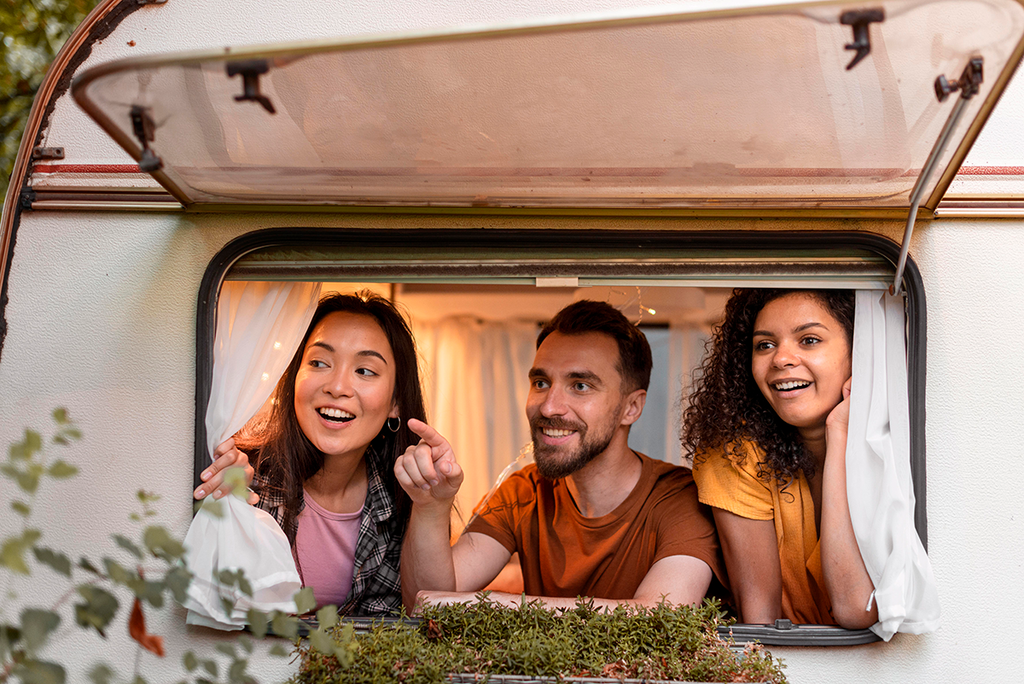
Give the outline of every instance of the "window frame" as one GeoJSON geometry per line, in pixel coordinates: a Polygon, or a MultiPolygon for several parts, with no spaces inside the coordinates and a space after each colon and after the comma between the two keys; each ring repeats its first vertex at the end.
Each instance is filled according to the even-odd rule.
{"type": "MultiPolygon", "coordinates": [[[[196,393],[194,487],[202,483],[198,476],[207,465],[205,415],[212,383],[214,337],[216,329],[216,303],[222,283],[235,263],[256,250],[274,247],[312,248],[330,245],[386,250],[381,236],[406,246],[450,247],[453,255],[460,249],[487,249],[497,256],[504,252],[515,262],[515,253],[527,243],[531,249],[550,250],[552,256],[563,260],[577,252],[610,251],[617,247],[633,249],[640,247],[654,259],[660,250],[723,251],[749,252],[761,250],[834,253],[838,249],[854,249],[866,251],[896,265],[901,245],[878,234],[855,231],[706,231],[672,230],[638,231],[633,230],[439,229],[270,228],[247,233],[230,241],[213,257],[204,274],[198,294],[196,328],[196,393]]],[[[915,527],[927,551],[926,460],[925,425],[927,326],[925,289],[920,271],[913,259],[908,259],[902,285],[906,294],[908,394],[910,421],[911,476],[916,501],[914,515],[915,527]]],[[[738,625],[720,630],[723,637],[733,636],[746,641],[755,639],[767,645],[796,645],[805,646],[854,645],[879,640],[870,630],[845,630],[841,628],[787,625],[788,621],[777,621],[776,625],[738,625]]]]}

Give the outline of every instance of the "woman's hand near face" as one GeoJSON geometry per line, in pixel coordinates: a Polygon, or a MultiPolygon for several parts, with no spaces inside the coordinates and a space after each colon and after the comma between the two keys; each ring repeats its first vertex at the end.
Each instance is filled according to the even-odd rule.
{"type": "Polygon", "coordinates": [[[395,474],[400,484],[409,495],[415,505],[424,506],[439,504],[450,506],[464,478],[463,471],[457,462],[451,446],[439,433],[427,424],[415,419],[409,419],[408,424],[410,429],[422,438],[417,445],[411,446],[397,459],[395,466],[395,474]]]}
{"type": "MultiPolygon", "coordinates": [[[[200,500],[212,493],[215,499],[219,499],[230,493],[231,487],[224,484],[224,471],[230,467],[236,466],[245,468],[246,483],[250,485],[254,476],[254,470],[250,463],[247,455],[236,448],[233,438],[229,438],[214,450],[215,461],[201,473],[200,477],[204,482],[194,492],[194,498],[200,500]]],[[[259,502],[259,496],[254,492],[250,491],[246,500],[251,506],[259,502]]]]}
{"type": "Polygon", "coordinates": [[[848,430],[850,407],[850,399],[852,383],[852,377],[846,380],[842,389],[842,400],[829,414],[826,420],[826,427],[827,433],[831,437],[834,432],[836,437],[841,437],[844,441],[848,430]]]}

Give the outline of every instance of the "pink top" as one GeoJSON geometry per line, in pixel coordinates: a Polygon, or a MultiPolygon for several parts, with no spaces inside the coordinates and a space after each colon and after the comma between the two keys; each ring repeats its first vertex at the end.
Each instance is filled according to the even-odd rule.
{"type": "Polygon", "coordinates": [[[304,489],[304,507],[296,519],[298,523],[295,546],[293,550],[304,586],[312,587],[318,608],[327,605],[343,606],[350,593],[354,571],[354,558],[362,511],[351,513],[333,513],[319,506],[304,489]]]}

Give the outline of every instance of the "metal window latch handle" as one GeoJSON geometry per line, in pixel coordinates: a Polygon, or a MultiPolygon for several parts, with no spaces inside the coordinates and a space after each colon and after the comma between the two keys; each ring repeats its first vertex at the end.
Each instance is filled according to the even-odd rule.
{"type": "Polygon", "coordinates": [[[863,10],[850,10],[842,13],[840,17],[840,24],[852,26],[853,36],[853,42],[845,45],[844,49],[857,51],[852,60],[846,67],[846,70],[850,70],[870,53],[871,49],[869,31],[869,23],[879,23],[884,21],[885,15],[883,8],[874,8],[863,10]]]}
{"type": "Polygon", "coordinates": [[[951,82],[943,75],[939,75],[934,82],[936,96],[939,102],[944,102],[950,94],[959,91],[961,99],[969,99],[977,94],[983,81],[983,58],[975,57],[970,59],[961,76],[957,81],[951,82]]]}
{"type": "Polygon", "coordinates": [[[269,114],[275,114],[276,110],[269,98],[261,93],[260,88],[259,77],[269,71],[269,65],[266,59],[255,59],[251,60],[234,61],[226,63],[226,71],[229,78],[241,74],[243,82],[243,93],[234,97],[236,102],[249,101],[258,102],[269,114]]]}
{"type": "Polygon", "coordinates": [[[141,171],[149,173],[159,170],[163,167],[163,162],[153,151],[148,144],[155,140],[155,130],[156,126],[148,108],[140,105],[132,105],[130,112],[133,132],[142,147],[142,154],[138,164],[141,171]]]}

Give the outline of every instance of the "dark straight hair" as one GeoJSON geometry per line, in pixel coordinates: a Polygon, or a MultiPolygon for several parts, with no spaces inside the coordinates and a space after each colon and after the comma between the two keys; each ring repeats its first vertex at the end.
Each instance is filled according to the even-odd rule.
{"type": "Polygon", "coordinates": [[[242,435],[236,440],[242,449],[258,452],[256,471],[268,491],[283,500],[284,512],[281,522],[291,544],[295,542],[296,520],[303,497],[303,484],[323,467],[324,456],[302,432],[294,409],[295,382],[310,334],[323,319],[334,313],[347,313],[366,316],[375,320],[388,340],[396,364],[394,396],[401,422],[397,432],[392,432],[386,423],[368,447],[365,457],[373,460],[370,464],[387,482],[401,520],[403,533],[411,508],[411,501],[394,477],[393,464],[408,446],[418,443],[419,437],[408,428],[408,418],[426,419],[414,340],[408,322],[390,301],[368,290],[353,294],[332,293],[322,297],[300,345],[275,390],[273,406],[269,419],[254,429],[253,434],[242,435]]]}

